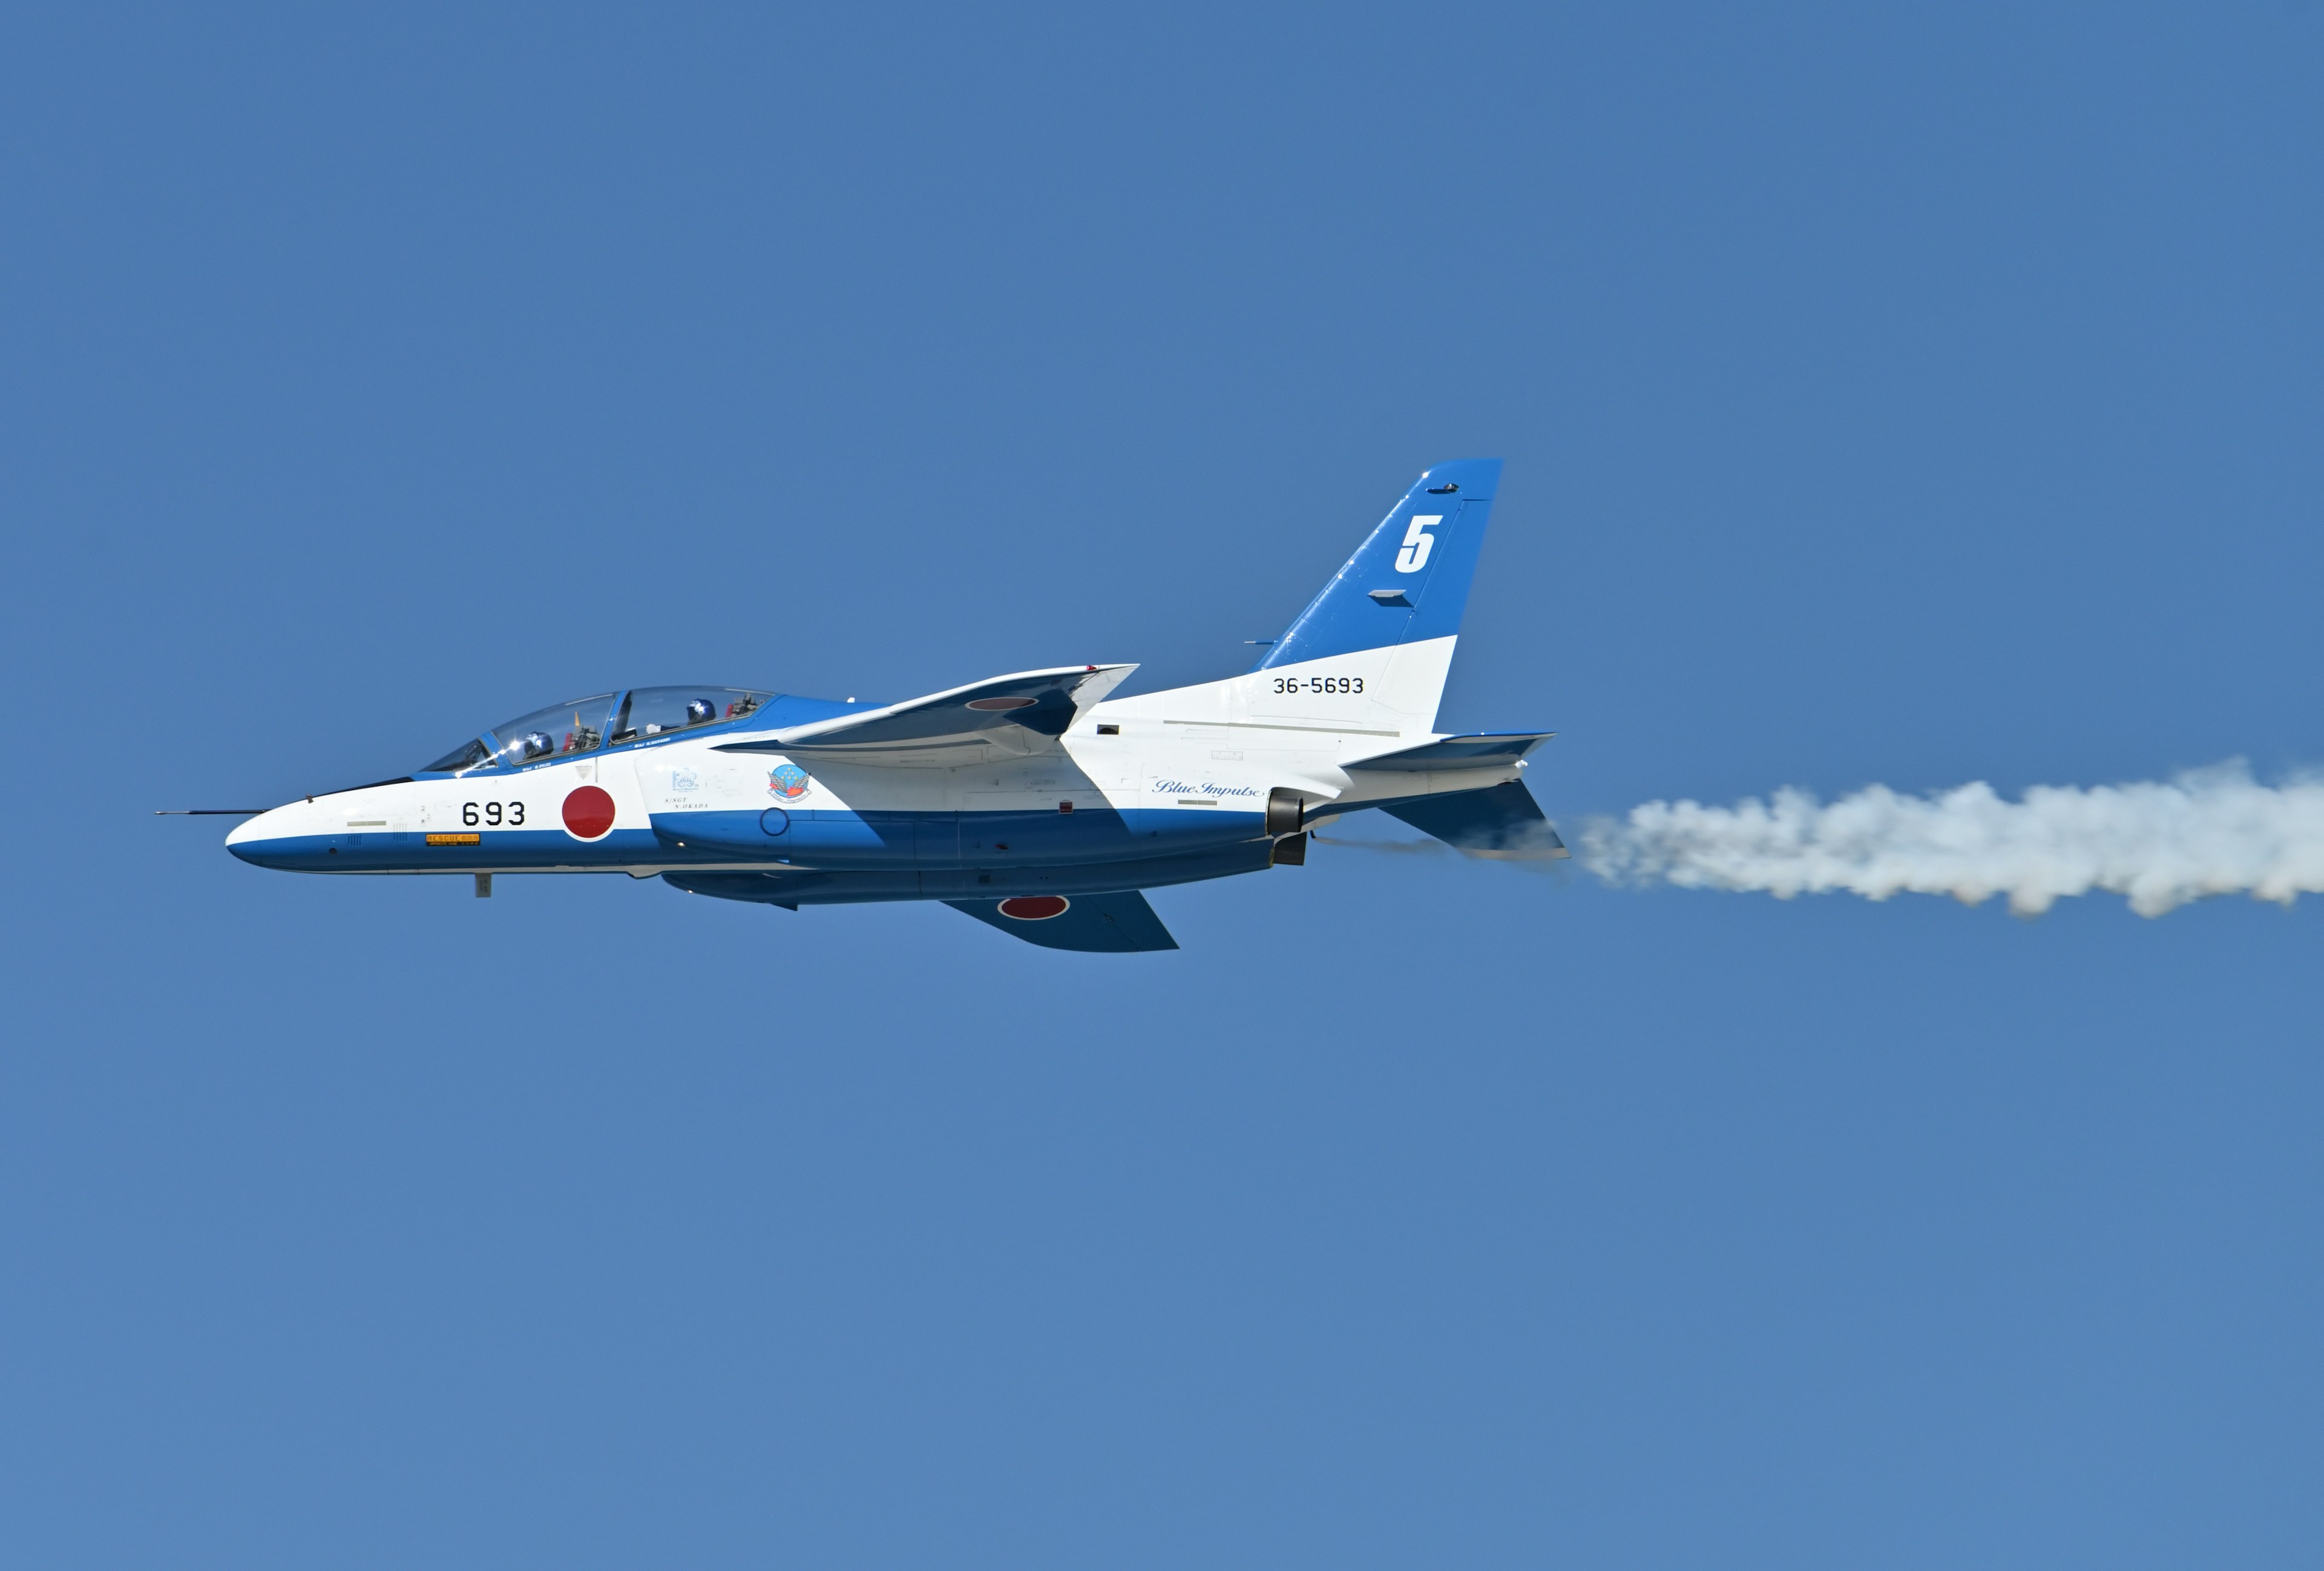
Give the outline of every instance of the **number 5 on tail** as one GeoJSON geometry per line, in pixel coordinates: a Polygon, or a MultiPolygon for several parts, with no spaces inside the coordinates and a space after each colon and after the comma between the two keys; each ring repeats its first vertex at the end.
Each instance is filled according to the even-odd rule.
{"type": "Polygon", "coordinates": [[[1395,559],[1396,569],[1400,573],[1418,572],[1428,561],[1435,538],[1427,530],[1443,522],[1443,515],[1421,515],[1411,518],[1402,546],[1395,559]]]}

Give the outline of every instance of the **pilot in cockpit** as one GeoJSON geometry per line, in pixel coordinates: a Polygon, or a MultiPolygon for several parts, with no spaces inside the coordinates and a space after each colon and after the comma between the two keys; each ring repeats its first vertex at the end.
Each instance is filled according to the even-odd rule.
{"type": "Polygon", "coordinates": [[[504,766],[520,766],[590,753],[607,744],[617,745],[751,715],[773,695],[751,689],[658,688],[608,692],[534,712],[469,741],[428,767],[428,772],[460,773],[495,760],[504,766]]]}

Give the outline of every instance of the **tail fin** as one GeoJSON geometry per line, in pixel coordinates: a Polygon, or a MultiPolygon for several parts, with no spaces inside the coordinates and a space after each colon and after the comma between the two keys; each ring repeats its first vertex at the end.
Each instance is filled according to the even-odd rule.
{"type": "Polygon", "coordinates": [[[1502,467],[1500,459],[1471,459],[1440,464],[1426,471],[1268,652],[1257,669],[1262,670],[1457,635],[1502,467]]]}
{"type": "MultiPolygon", "coordinates": [[[[1362,738],[1365,754],[1377,754],[1434,735],[1434,722],[1500,470],[1498,458],[1442,464],[1425,473],[1251,672],[1240,677],[1103,703],[1098,712],[1109,723],[1131,716],[1188,724],[1256,726],[1280,744],[1299,733],[1341,733],[1362,738]]],[[[1240,759],[1240,750],[1213,756],[1240,759]]]]}

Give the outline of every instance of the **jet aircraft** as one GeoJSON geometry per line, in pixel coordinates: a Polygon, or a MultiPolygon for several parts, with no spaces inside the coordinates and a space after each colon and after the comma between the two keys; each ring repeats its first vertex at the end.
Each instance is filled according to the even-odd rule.
{"type": "Polygon", "coordinates": [[[317,873],[471,873],[482,897],[497,873],[620,872],[714,898],[784,907],[932,899],[1032,944],[1065,950],[1135,953],[1178,947],[1140,891],[1304,863],[1311,831],[1350,811],[1375,808],[1474,856],[1562,857],[1567,854],[1519,776],[1550,732],[1439,734],[1434,722],[1501,469],[1499,459],[1445,463],[1427,470],[1246,675],[1117,699],[1109,696],[1135,667],[1085,664],[1010,674],[890,705],[807,698],[755,688],[669,687],[607,691],[549,707],[478,734],[408,777],[312,796],[254,815],[226,837],[232,854],[259,866],[317,873]]]}

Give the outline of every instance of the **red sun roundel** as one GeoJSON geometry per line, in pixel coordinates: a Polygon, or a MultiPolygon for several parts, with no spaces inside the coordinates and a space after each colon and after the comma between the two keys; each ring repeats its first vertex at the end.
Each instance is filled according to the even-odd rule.
{"type": "Polygon", "coordinates": [[[565,798],[562,808],[563,822],[568,833],[582,840],[597,840],[609,833],[615,821],[615,804],[608,792],[593,785],[584,785],[574,790],[565,798]]]}
{"type": "Polygon", "coordinates": [[[998,909],[1001,915],[1019,920],[1037,920],[1051,919],[1063,914],[1069,907],[1070,901],[1063,897],[1051,895],[1014,897],[1001,901],[998,909]]]}

